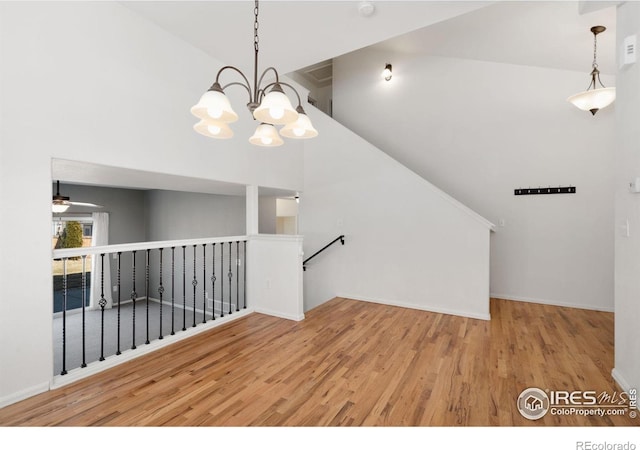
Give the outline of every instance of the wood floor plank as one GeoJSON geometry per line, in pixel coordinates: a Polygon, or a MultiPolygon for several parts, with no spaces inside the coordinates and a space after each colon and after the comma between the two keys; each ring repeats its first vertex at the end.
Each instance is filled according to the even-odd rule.
{"type": "Polygon", "coordinates": [[[560,416],[548,414],[535,422],[524,418],[516,408],[517,396],[526,388],[619,391],[610,375],[613,364],[613,313],[600,312],[491,299],[491,322],[337,298],[307,313],[305,321],[295,322],[255,313],[120,365],[83,380],[0,409],[0,426],[537,426],[541,425],[638,426],[640,419],[618,416],[604,417],[560,416]]]}

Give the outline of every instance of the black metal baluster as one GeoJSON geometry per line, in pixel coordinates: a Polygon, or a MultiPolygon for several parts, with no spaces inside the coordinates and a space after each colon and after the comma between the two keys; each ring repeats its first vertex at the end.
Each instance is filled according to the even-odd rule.
{"type": "Polygon", "coordinates": [[[239,250],[239,241],[236,241],[236,312],[240,311],[239,310],[239,267],[240,263],[239,250]]]}
{"type": "Polygon", "coordinates": [[[159,288],[158,288],[160,305],[159,306],[159,339],[163,339],[163,297],[164,289],[162,276],[163,274],[163,248],[160,248],[159,251],[159,288]]]}
{"type": "Polygon", "coordinates": [[[86,304],[86,255],[83,255],[82,258],[82,317],[82,362],[81,366],[82,368],[86,367],[86,324],[85,320],[86,316],[85,314],[86,304]]]}
{"type": "Polygon", "coordinates": [[[172,284],[171,293],[171,335],[175,335],[174,323],[175,303],[175,288],[174,290],[175,285],[174,280],[175,282],[175,247],[171,247],[172,254],[171,258],[171,286],[172,284]]]}
{"type": "Polygon", "coordinates": [[[206,293],[206,244],[202,244],[203,246],[203,319],[202,323],[206,323],[206,304],[207,300],[206,293]]]}
{"type": "Polygon", "coordinates": [[[247,256],[246,251],[247,241],[245,240],[243,245],[244,251],[244,256],[243,261],[244,265],[244,269],[243,284],[244,282],[243,291],[243,301],[244,309],[246,309],[246,295],[247,297],[246,288],[246,274],[247,260],[247,256]]]}
{"type": "Polygon", "coordinates": [[[183,266],[182,264],[183,270],[183,326],[182,331],[186,331],[186,246],[182,246],[183,252],[183,266]]]}
{"type": "Polygon", "coordinates": [[[137,296],[136,287],[136,253],[135,249],[132,253],[132,290],[131,294],[132,304],[132,350],[136,349],[136,331],[135,327],[136,311],[136,300],[137,296]]]}
{"type": "Polygon", "coordinates": [[[145,277],[145,286],[146,308],[146,339],[145,344],[150,344],[149,335],[149,292],[150,258],[150,249],[147,249],[146,252],[145,277]]]}
{"type": "Polygon", "coordinates": [[[101,256],[101,294],[99,302],[99,305],[101,309],[101,355],[99,359],[101,361],[105,361],[104,352],[104,313],[107,302],[104,296],[104,258],[105,254],[103,253],[99,256],[101,256]]]}
{"type": "Polygon", "coordinates": [[[221,296],[220,295],[221,301],[221,307],[220,309],[221,313],[220,317],[224,317],[224,255],[223,257],[224,251],[224,242],[221,242],[221,255],[220,262],[221,260],[220,268],[221,280],[220,284],[221,296]]]}
{"type": "Polygon", "coordinates": [[[117,316],[117,349],[116,356],[121,354],[120,344],[121,346],[121,252],[117,252],[117,291],[118,289],[117,297],[118,301],[117,316]]]}
{"type": "Polygon", "coordinates": [[[61,375],[67,375],[66,364],[66,320],[67,298],[67,258],[63,258],[63,294],[62,317],[63,321],[62,334],[62,368],[61,375]]]}
{"type": "Polygon", "coordinates": [[[233,277],[231,265],[232,253],[232,242],[229,242],[229,267],[228,271],[229,289],[229,314],[232,314],[232,277],[233,277]]]}
{"type": "Polygon", "coordinates": [[[192,282],[193,290],[193,320],[192,327],[196,327],[196,296],[197,284],[198,284],[196,276],[196,249],[197,247],[194,243],[193,248],[193,278],[192,282]]]}
{"type": "Polygon", "coordinates": [[[212,246],[213,247],[212,254],[212,274],[211,278],[212,286],[212,320],[215,320],[215,283],[216,279],[215,272],[215,243],[213,243],[212,246]]]}

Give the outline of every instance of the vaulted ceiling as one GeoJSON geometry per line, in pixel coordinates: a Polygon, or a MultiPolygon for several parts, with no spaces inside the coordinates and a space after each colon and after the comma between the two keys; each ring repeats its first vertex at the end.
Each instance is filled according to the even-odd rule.
{"type": "MultiPolygon", "coordinates": [[[[598,60],[601,71],[607,74],[615,74],[615,7],[620,1],[466,1],[448,0],[426,1],[373,1],[374,12],[369,16],[361,15],[362,2],[333,0],[314,1],[300,0],[294,1],[262,0],[259,9],[259,29],[260,69],[273,65],[282,74],[310,67],[327,83],[327,67],[331,59],[368,46],[376,46],[387,51],[477,59],[504,63],[521,64],[585,72],[585,83],[592,61],[593,37],[589,30],[592,25],[605,25],[608,31],[598,36],[598,60]]],[[[248,74],[252,72],[254,51],[254,2],[247,0],[221,1],[181,1],[125,1],[119,2],[131,11],[224,63],[236,66],[248,74]]],[[[242,195],[243,187],[236,185],[220,185],[209,180],[173,180],[167,187],[157,186],[157,179],[151,173],[146,184],[144,174],[139,172],[135,177],[141,184],[138,188],[186,189],[199,192],[214,192],[242,195]]],[[[100,179],[100,167],[78,167],[60,161],[54,168],[53,178],[81,184],[87,180],[100,179]]],[[[109,185],[108,169],[102,168],[106,178],[102,184],[109,185]]]]}
{"type": "MultiPolygon", "coordinates": [[[[263,0],[259,5],[260,64],[262,68],[274,65],[282,74],[317,64],[364,47],[374,45],[400,52],[413,52],[573,70],[589,72],[592,55],[593,37],[589,30],[592,25],[605,25],[608,31],[598,37],[598,61],[604,73],[615,73],[615,7],[620,1],[470,1],[448,0],[426,1],[371,1],[375,11],[369,16],[360,15],[360,1],[293,1],[263,0]]],[[[123,5],[226,64],[231,64],[251,73],[253,61],[253,36],[254,2],[245,0],[230,1],[125,1],[123,5]]]]}

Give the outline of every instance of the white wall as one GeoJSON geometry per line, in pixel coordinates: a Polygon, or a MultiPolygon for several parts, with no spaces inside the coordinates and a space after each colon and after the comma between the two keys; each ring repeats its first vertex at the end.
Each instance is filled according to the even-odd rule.
{"type": "Polygon", "coordinates": [[[248,303],[257,312],[297,321],[304,319],[303,300],[302,251],[302,236],[291,236],[259,235],[261,236],[250,236],[247,249],[247,278],[248,282],[247,291],[248,303]]]}
{"type": "MultiPolygon", "coordinates": [[[[438,57],[362,49],[334,60],[334,118],[356,132],[423,177],[498,225],[491,241],[491,293],[497,297],[605,310],[613,310],[613,151],[615,106],[599,111],[596,116],[580,111],[564,100],[588,84],[588,72],[574,72],[462,59],[438,57]],[[515,197],[514,188],[571,185],[578,187],[575,195],[515,197]],[[387,83],[380,75],[384,62],[393,63],[393,79],[387,83]]],[[[606,85],[616,85],[610,77],[602,77],[606,85]]]]}
{"type": "MultiPolygon", "coordinates": [[[[193,132],[194,119],[188,110],[209,86],[221,64],[115,2],[0,2],[0,9],[0,152],[0,201],[5,205],[0,236],[0,282],[3,287],[1,294],[0,339],[11,344],[0,347],[0,405],[48,388],[51,378],[52,356],[52,307],[50,234],[51,212],[51,160],[57,158],[178,175],[295,190],[302,188],[302,143],[292,142],[276,149],[256,148],[247,143],[252,124],[248,111],[236,108],[241,119],[234,128],[237,138],[230,141],[210,140],[193,132]],[[20,225],[7,219],[20,217],[20,225]],[[33,329],[41,330],[35,340],[33,329]]],[[[245,105],[246,95],[240,90],[230,95],[234,104],[245,105]]]]}
{"type": "Polygon", "coordinates": [[[333,120],[314,109],[309,113],[315,126],[322,130],[320,137],[305,142],[305,188],[301,196],[299,221],[300,233],[304,235],[305,259],[341,234],[345,234],[345,245],[336,244],[309,262],[304,276],[305,311],[337,296],[341,296],[485,319],[489,318],[489,223],[333,120]]]}
{"type": "MultiPolygon", "coordinates": [[[[640,194],[629,192],[629,182],[640,175],[640,78],[640,62],[636,62],[635,65],[621,69],[618,74],[616,109],[616,120],[615,209],[615,256],[615,368],[613,372],[615,378],[624,389],[637,388],[640,384],[640,304],[640,286],[638,282],[640,271],[640,194]],[[629,237],[624,231],[628,220],[629,237]]],[[[617,43],[621,52],[622,40],[630,35],[640,36],[640,2],[626,2],[618,7],[617,24],[617,43]]]]}

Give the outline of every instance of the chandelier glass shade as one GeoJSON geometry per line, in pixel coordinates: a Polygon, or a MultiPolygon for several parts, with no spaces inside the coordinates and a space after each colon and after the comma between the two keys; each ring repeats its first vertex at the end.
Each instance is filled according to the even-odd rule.
{"type": "Polygon", "coordinates": [[[597,35],[607,29],[603,26],[595,26],[590,29],[594,36],[594,54],[592,66],[592,70],[590,74],[591,80],[587,90],[571,96],[567,100],[579,109],[591,112],[594,116],[597,111],[608,106],[613,103],[616,97],[616,92],[615,87],[605,87],[600,80],[600,72],[596,61],[597,43],[597,35]]]}
{"type": "Polygon", "coordinates": [[[205,119],[201,119],[198,123],[194,125],[194,130],[199,133],[205,136],[213,138],[222,139],[227,139],[233,137],[233,132],[227,123],[211,120],[205,119]]]}
{"type": "Polygon", "coordinates": [[[229,101],[217,81],[209,90],[202,95],[198,103],[191,108],[191,113],[195,116],[203,120],[212,120],[227,123],[231,123],[238,120],[238,116],[233,110],[229,101]]]}
{"type": "Polygon", "coordinates": [[[301,105],[300,96],[294,87],[280,80],[277,70],[272,67],[266,68],[258,79],[258,56],[259,50],[258,25],[259,2],[256,0],[254,11],[254,56],[253,87],[243,72],[233,66],[224,66],[218,72],[214,83],[201,97],[198,103],[191,108],[191,113],[201,120],[193,126],[195,131],[207,137],[223,139],[231,138],[234,134],[228,124],[238,121],[238,117],[224,91],[228,86],[243,86],[250,96],[247,106],[253,117],[259,123],[253,136],[248,139],[250,143],[260,146],[278,146],[283,144],[282,136],[297,139],[313,138],[318,135],[301,105]],[[240,81],[235,81],[223,86],[219,83],[221,74],[229,69],[240,76],[240,81]],[[292,90],[298,102],[295,109],[282,87],[292,90]],[[262,86],[264,78],[269,72],[276,80],[262,86]],[[274,125],[283,126],[279,133],[274,125]]]}
{"type": "Polygon", "coordinates": [[[298,118],[297,120],[286,125],[279,131],[281,135],[288,138],[301,139],[311,138],[317,136],[318,132],[313,126],[310,120],[301,108],[298,111],[298,118]]]}
{"type": "Polygon", "coordinates": [[[585,111],[590,111],[594,115],[598,110],[610,105],[616,99],[616,91],[614,87],[606,88],[593,89],[581,92],[570,97],[568,100],[570,102],[578,108],[585,111]]]}
{"type": "Polygon", "coordinates": [[[265,123],[261,123],[256,129],[254,135],[249,138],[249,142],[255,145],[267,147],[273,147],[282,145],[283,141],[275,127],[271,124],[265,123]]]}

